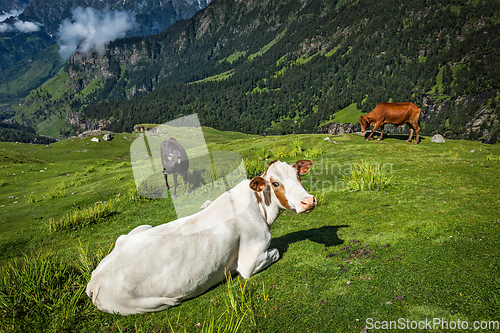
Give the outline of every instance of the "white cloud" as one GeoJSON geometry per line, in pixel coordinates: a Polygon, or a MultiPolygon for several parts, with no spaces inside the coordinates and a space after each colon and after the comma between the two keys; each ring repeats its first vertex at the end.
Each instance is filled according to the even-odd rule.
{"type": "Polygon", "coordinates": [[[41,24],[35,22],[21,21],[19,20],[14,23],[14,28],[19,31],[25,33],[33,32],[38,31],[40,30],[40,26],[41,24]]]}
{"type": "Polygon", "coordinates": [[[18,10],[14,9],[10,11],[12,12],[0,14],[0,23],[11,17],[16,17],[20,15],[23,11],[22,10],[18,10]]]}
{"type": "Polygon", "coordinates": [[[3,33],[11,31],[13,29],[10,25],[2,23],[1,25],[0,23],[0,33],[3,33]]]}
{"type": "Polygon", "coordinates": [[[92,50],[102,53],[105,49],[105,45],[118,38],[122,38],[126,36],[126,32],[136,26],[135,14],[130,12],[120,11],[111,11],[99,12],[89,7],[87,8],[78,7],[72,10],[72,20],[68,19],[64,20],[57,33],[60,46],[59,53],[62,59],[66,59],[73,55],[77,49],[79,53],[87,54],[92,50]]]}
{"type": "Polygon", "coordinates": [[[0,15],[0,33],[10,32],[13,31],[17,31],[23,33],[27,33],[32,32],[39,31],[42,24],[34,22],[22,21],[16,18],[23,12],[15,9],[8,13],[4,13],[0,15]],[[15,19],[14,24],[1,23],[8,19],[14,17],[15,19]]]}

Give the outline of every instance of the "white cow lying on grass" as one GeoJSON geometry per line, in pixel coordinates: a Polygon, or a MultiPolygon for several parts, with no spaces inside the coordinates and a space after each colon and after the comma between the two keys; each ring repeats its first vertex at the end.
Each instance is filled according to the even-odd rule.
{"type": "Polygon", "coordinates": [[[232,273],[237,272],[246,279],[277,261],[279,257],[278,249],[267,249],[271,241],[270,226],[284,209],[294,210],[298,213],[309,212],[316,206],[316,199],[305,190],[300,181],[300,175],[307,173],[312,166],[312,160],[300,160],[292,166],[284,162],[276,161],[272,162],[264,174],[251,180],[245,180],[223,194],[205,209],[197,213],[154,228],[148,225],[139,226],[126,235],[122,235],[117,239],[115,247],[109,255],[105,257],[93,272],[86,291],[95,306],[102,311],[124,315],[148,312],[160,311],[179,304],[183,301],[201,294],[224,279],[227,270],[232,273]]]}

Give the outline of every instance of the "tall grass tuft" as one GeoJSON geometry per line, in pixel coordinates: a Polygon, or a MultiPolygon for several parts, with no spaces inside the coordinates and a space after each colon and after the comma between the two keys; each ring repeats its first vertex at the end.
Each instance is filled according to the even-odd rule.
{"type": "Polygon", "coordinates": [[[309,158],[313,158],[321,156],[324,154],[322,147],[318,146],[316,146],[312,148],[305,151],[305,157],[309,158]]]}
{"type": "Polygon", "coordinates": [[[82,209],[76,209],[71,212],[67,213],[60,219],[50,218],[47,223],[49,231],[54,232],[79,227],[83,227],[92,223],[99,223],[107,217],[116,213],[117,211],[117,202],[120,199],[113,199],[103,202],[99,202],[82,209]]]}
{"type": "Polygon", "coordinates": [[[270,150],[264,147],[263,147],[257,152],[256,157],[259,160],[266,160],[270,158],[271,158],[272,155],[270,150]]]}
{"type": "Polygon", "coordinates": [[[124,161],[119,163],[112,168],[117,169],[125,167],[130,167],[131,165],[131,163],[126,161],[124,161]]]}
{"type": "Polygon", "coordinates": [[[486,155],[486,159],[490,161],[500,161],[500,155],[495,155],[491,153],[488,155],[486,155]]]}
{"type": "Polygon", "coordinates": [[[303,149],[302,150],[303,142],[301,139],[295,139],[292,144],[292,148],[289,153],[289,156],[292,157],[302,155],[303,149]]]}
{"type": "Polygon", "coordinates": [[[320,157],[324,153],[322,147],[318,146],[313,147],[308,149],[303,149],[303,140],[299,139],[295,139],[290,146],[281,146],[275,147],[272,153],[272,157],[275,159],[280,159],[296,157],[300,156],[304,156],[308,158],[320,157]]]}
{"type": "Polygon", "coordinates": [[[84,247],[80,239],[78,245],[74,244],[78,252],[78,260],[75,265],[78,270],[82,274],[85,281],[89,281],[91,277],[92,271],[96,268],[100,261],[110,253],[113,248],[114,243],[111,243],[108,249],[103,249],[102,247],[98,247],[95,252],[90,252],[88,248],[88,244],[84,247]]]}
{"type": "Polygon", "coordinates": [[[267,169],[267,165],[265,161],[264,160],[246,159],[245,157],[244,162],[245,167],[247,174],[247,178],[251,179],[257,176],[259,176],[263,174],[267,169]]]}
{"type": "Polygon", "coordinates": [[[349,174],[342,176],[347,185],[346,189],[353,191],[377,191],[386,187],[389,186],[392,179],[391,171],[383,169],[379,163],[374,163],[370,164],[366,161],[356,163],[349,174]]]}
{"type": "Polygon", "coordinates": [[[27,198],[28,199],[28,203],[35,203],[41,200],[37,197],[37,196],[33,194],[29,194],[27,198]]]}
{"type": "Polygon", "coordinates": [[[62,198],[66,196],[65,191],[59,188],[56,188],[46,193],[45,196],[46,196],[51,199],[60,198],[62,198]]]}
{"type": "Polygon", "coordinates": [[[287,148],[286,146],[279,146],[274,148],[273,153],[272,155],[274,159],[282,159],[290,156],[290,152],[287,148]]]}
{"type": "MultiPolygon", "coordinates": [[[[252,300],[252,294],[246,289],[248,279],[243,284],[239,276],[234,280],[230,273],[226,273],[226,279],[225,288],[221,288],[222,292],[222,296],[225,306],[222,314],[216,315],[211,311],[207,318],[203,322],[198,324],[197,332],[206,333],[220,332],[223,333],[235,333],[240,331],[243,322],[246,322],[247,325],[256,326],[256,322],[252,300]]],[[[176,322],[172,322],[168,320],[170,331],[174,333],[179,332],[185,332],[185,328],[183,329],[178,317],[176,322]],[[179,331],[175,329],[174,326],[179,327],[179,331]]]]}
{"type": "Polygon", "coordinates": [[[81,296],[84,292],[86,281],[74,268],[55,256],[51,250],[41,249],[36,252],[25,254],[20,258],[10,261],[0,269],[0,331],[4,332],[9,331],[27,332],[42,331],[66,331],[79,316],[77,313],[83,310],[81,296]]]}

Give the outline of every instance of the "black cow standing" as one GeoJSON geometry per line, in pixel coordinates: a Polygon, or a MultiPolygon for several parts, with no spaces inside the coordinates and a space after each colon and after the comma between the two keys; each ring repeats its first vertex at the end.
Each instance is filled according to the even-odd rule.
{"type": "Polygon", "coordinates": [[[163,172],[165,178],[166,188],[170,189],[167,178],[168,174],[172,174],[174,179],[174,190],[172,198],[176,198],[176,192],[178,185],[177,179],[177,175],[180,174],[183,178],[185,189],[187,192],[187,175],[189,166],[189,162],[187,154],[182,145],[177,142],[173,137],[171,139],[163,141],[161,144],[161,157],[163,172]]]}

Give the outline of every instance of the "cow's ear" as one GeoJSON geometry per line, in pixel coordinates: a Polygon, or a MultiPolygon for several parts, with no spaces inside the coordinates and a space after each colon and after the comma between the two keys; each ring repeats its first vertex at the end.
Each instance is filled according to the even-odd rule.
{"type": "Polygon", "coordinates": [[[257,176],[250,182],[249,186],[252,190],[256,192],[260,192],[264,190],[264,189],[267,184],[267,182],[263,177],[257,176]]]}
{"type": "Polygon", "coordinates": [[[311,160],[307,160],[303,159],[296,162],[293,166],[296,170],[297,169],[299,175],[303,175],[307,173],[312,167],[313,163],[311,160]]]}

